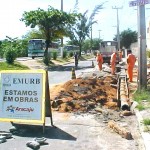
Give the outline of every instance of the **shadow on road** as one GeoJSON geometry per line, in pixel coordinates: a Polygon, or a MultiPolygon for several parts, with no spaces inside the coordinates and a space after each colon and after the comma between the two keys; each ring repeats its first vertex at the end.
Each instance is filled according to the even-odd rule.
{"type": "Polygon", "coordinates": [[[76,138],[59,128],[55,126],[45,126],[45,131],[43,134],[43,126],[37,125],[26,125],[18,124],[14,124],[14,125],[17,129],[17,131],[13,133],[14,135],[24,137],[34,137],[32,138],[39,137],[44,137],[50,139],[56,139],[67,140],[76,141],[76,138]]]}
{"type": "MultiPolygon", "coordinates": [[[[70,65],[66,66],[59,65],[57,66],[52,66],[48,68],[48,71],[71,71],[73,67],[74,68],[76,67],[74,65],[70,65]]],[[[92,66],[79,66],[74,70],[78,70],[85,69],[92,68],[92,66]]]]}

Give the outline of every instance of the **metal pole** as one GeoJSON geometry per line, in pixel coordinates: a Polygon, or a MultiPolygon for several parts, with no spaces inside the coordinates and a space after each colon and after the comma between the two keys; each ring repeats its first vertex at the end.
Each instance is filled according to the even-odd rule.
{"type": "Polygon", "coordinates": [[[141,90],[143,88],[147,88],[147,65],[146,48],[146,33],[145,16],[145,5],[142,5],[138,6],[138,51],[139,49],[138,58],[138,89],[141,90]]]}
{"type": "Polygon", "coordinates": [[[92,51],[93,40],[92,37],[92,24],[91,26],[91,53],[92,51]]]}
{"type": "MultiPolygon", "coordinates": [[[[63,11],[63,0],[61,0],[61,11],[63,11]]],[[[63,36],[61,39],[61,47],[63,47],[63,36]]]]}
{"type": "Polygon", "coordinates": [[[119,26],[119,21],[118,12],[118,8],[117,10],[117,38],[118,46],[118,50],[120,50],[120,39],[119,26]]]}
{"type": "MultiPolygon", "coordinates": [[[[61,39],[61,57],[63,57],[63,36],[61,39]]],[[[63,11],[63,0],[61,0],[61,11],[63,11]]]]}
{"type": "Polygon", "coordinates": [[[117,41],[118,45],[117,48],[120,49],[120,39],[119,26],[119,20],[118,9],[122,9],[122,7],[120,8],[116,7],[112,7],[112,8],[117,10],[117,41]]]}
{"type": "Polygon", "coordinates": [[[99,31],[99,51],[101,49],[101,45],[100,38],[100,34],[101,30],[97,30],[99,31]]]}

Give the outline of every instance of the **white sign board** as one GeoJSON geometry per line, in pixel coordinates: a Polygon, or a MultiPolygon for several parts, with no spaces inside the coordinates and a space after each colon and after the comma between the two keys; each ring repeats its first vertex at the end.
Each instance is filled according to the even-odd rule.
{"type": "Polygon", "coordinates": [[[9,121],[30,122],[34,122],[41,123],[44,121],[45,113],[45,72],[44,70],[40,70],[34,71],[26,70],[28,71],[1,71],[0,74],[0,120],[5,121],[9,121]]]}

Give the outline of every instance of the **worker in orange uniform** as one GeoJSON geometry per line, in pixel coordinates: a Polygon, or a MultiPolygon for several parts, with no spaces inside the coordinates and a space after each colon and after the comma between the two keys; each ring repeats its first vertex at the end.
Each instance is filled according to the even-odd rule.
{"type": "Polygon", "coordinates": [[[135,65],[136,59],[135,55],[133,55],[131,50],[128,50],[127,63],[127,73],[129,78],[129,82],[132,82],[133,80],[133,69],[135,65]]]}
{"type": "Polygon", "coordinates": [[[102,70],[103,58],[101,53],[99,52],[97,52],[96,60],[100,71],[102,70]]]}
{"type": "Polygon", "coordinates": [[[115,51],[114,51],[111,56],[110,62],[111,66],[111,74],[114,75],[115,74],[116,60],[117,56],[117,52],[115,51]]]}

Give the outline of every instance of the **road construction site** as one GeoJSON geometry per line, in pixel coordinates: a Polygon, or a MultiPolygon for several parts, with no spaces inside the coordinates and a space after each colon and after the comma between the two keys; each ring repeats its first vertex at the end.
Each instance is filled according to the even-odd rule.
{"type": "MultiPolygon", "coordinates": [[[[134,73],[134,79],[133,83],[128,83],[125,67],[125,62],[119,65],[117,70],[116,75],[110,75],[110,68],[107,64],[103,66],[103,70],[99,71],[96,67],[92,68],[93,66],[84,70],[80,75],[76,76],[76,70],[70,74],[70,78],[67,82],[51,86],[50,91],[50,96],[52,111],[53,126],[51,126],[51,122],[49,117],[46,118],[45,134],[42,133],[42,127],[38,126],[28,126],[14,129],[12,133],[12,138],[7,140],[7,142],[1,144],[0,148],[10,150],[31,149],[25,146],[29,140],[32,144],[33,139],[42,137],[46,138],[46,142],[40,145],[39,149],[43,150],[47,150],[51,149],[56,150],[62,149],[63,150],[73,150],[77,149],[82,150],[98,150],[96,149],[105,150],[144,150],[146,149],[144,141],[140,131],[139,123],[137,117],[135,113],[135,109],[136,105],[133,100],[132,97],[133,92],[137,90],[137,69],[135,66],[134,73]],[[12,144],[17,142],[17,145],[12,144]]],[[[2,130],[3,129],[9,132],[12,127],[10,123],[6,129],[5,123],[0,125],[2,130]]]]}

